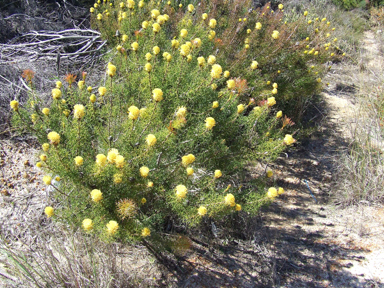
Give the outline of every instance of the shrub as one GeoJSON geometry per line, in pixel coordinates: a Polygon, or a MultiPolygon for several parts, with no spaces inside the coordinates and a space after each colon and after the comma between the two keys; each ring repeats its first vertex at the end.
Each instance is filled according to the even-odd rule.
{"type": "Polygon", "coordinates": [[[59,177],[46,175],[43,181],[54,189],[55,200],[46,211],[47,216],[71,222],[89,232],[99,234],[101,238],[141,239],[163,229],[164,219],[173,218],[192,226],[197,224],[205,217],[220,217],[243,210],[255,214],[261,205],[268,203],[285,190],[272,187],[265,191],[264,176],[247,180],[242,171],[251,160],[271,161],[289,145],[295,142],[288,129],[293,123],[282,108],[300,115],[306,97],[321,87],[321,75],[327,68],[320,64],[335,56],[330,50],[335,42],[331,40],[332,29],[326,19],[309,21],[304,15],[294,22],[284,23],[283,6],[273,12],[268,5],[257,11],[250,10],[250,1],[214,1],[208,6],[174,6],[153,1],[105,2],[92,8],[92,21],[114,47],[106,71],[106,78],[98,88],[88,86],[85,72],[77,83],[75,75],[67,74],[64,85],[59,80],[52,92],[53,101],[50,105],[43,103],[32,93],[29,102],[22,109],[15,100],[10,104],[14,111],[14,125],[22,125],[35,133],[42,145],[43,151],[37,164],[48,173],[59,177]],[[230,183],[245,183],[239,186],[230,183]]]}

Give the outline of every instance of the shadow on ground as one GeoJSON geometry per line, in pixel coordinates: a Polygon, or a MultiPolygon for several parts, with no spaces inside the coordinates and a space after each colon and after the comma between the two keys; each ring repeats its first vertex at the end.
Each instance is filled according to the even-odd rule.
{"type": "MultiPolygon", "coordinates": [[[[223,228],[216,239],[211,232],[209,236],[196,235],[191,238],[193,248],[182,256],[168,254],[157,255],[157,259],[166,267],[163,274],[167,287],[335,287],[384,287],[384,283],[367,279],[362,275],[355,275],[346,270],[356,263],[364,260],[364,254],[370,251],[366,248],[356,245],[353,241],[342,243],[333,236],[339,232],[334,228],[337,224],[335,220],[335,206],[329,206],[330,194],[337,189],[334,175],[338,168],[337,155],[342,150],[348,149],[348,143],[336,116],[338,107],[329,107],[323,97],[319,103],[310,108],[308,118],[316,120],[311,123],[317,130],[301,142],[298,147],[283,155],[271,167],[276,176],[271,185],[285,187],[286,193],[271,205],[263,209],[258,217],[250,218],[243,212],[233,218],[230,227],[223,228]]],[[[262,173],[251,169],[251,175],[262,173]]],[[[336,93],[338,89],[326,91],[330,93],[336,93]]],[[[347,97],[353,97],[352,93],[347,97]]]]}

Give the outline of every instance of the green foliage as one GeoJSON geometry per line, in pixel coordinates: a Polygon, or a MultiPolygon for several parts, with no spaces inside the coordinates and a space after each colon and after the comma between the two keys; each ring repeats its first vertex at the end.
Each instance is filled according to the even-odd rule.
{"type": "Polygon", "coordinates": [[[251,1],[214,1],[209,4],[203,3],[190,13],[186,6],[180,7],[153,1],[136,3],[134,8],[127,7],[135,2],[111,2],[107,1],[91,9],[93,23],[114,48],[110,54],[106,77],[98,89],[87,86],[86,75],[74,86],[72,74],[66,76],[66,84],[57,83],[57,88],[52,90],[53,102],[48,106],[32,95],[29,104],[15,111],[14,124],[22,123],[36,134],[41,143],[51,142],[43,147],[46,155],[39,164],[47,173],[60,175],[61,182],[44,181],[55,189],[57,205],[56,216],[108,239],[115,237],[134,240],[149,236],[149,229],[154,233],[163,229],[165,219],[173,218],[192,226],[198,224],[203,217],[220,217],[243,210],[252,213],[278,195],[276,191],[265,193],[264,175],[251,181],[242,175],[243,168],[252,160],[272,161],[294,140],[287,129],[294,123],[282,111],[299,119],[306,99],[320,88],[321,77],[328,68],[322,64],[334,57],[331,26],[324,20],[314,20],[310,25],[305,15],[293,22],[284,22],[284,14],[281,10],[273,11],[267,6],[260,10],[250,11],[251,1]],[[240,187],[231,186],[238,181],[250,183],[240,187]],[[202,19],[204,11],[210,14],[206,19],[202,19]],[[86,224],[83,219],[92,219],[86,224]]]}

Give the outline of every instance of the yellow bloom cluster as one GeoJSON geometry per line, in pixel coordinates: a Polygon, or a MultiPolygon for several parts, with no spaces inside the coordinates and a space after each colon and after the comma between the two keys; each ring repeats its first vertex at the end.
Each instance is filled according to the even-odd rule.
{"type": "Polygon", "coordinates": [[[207,208],[203,206],[200,206],[198,209],[198,215],[203,216],[207,214],[207,208]]]}
{"type": "Polygon", "coordinates": [[[183,107],[183,106],[179,108],[178,109],[176,113],[177,118],[182,119],[180,118],[185,118],[187,111],[186,107],[183,107]]]}
{"type": "Polygon", "coordinates": [[[51,185],[52,178],[49,176],[47,175],[43,177],[43,182],[47,185],[51,185]]]}
{"type": "Polygon", "coordinates": [[[82,222],[82,226],[85,231],[87,231],[87,232],[92,230],[93,228],[93,221],[90,219],[84,219],[82,222]]]}
{"type": "Polygon", "coordinates": [[[79,120],[83,118],[85,115],[85,108],[84,106],[80,104],[76,104],[74,107],[74,118],[79,120]]]}
{"type": "Polygon", "coordinates": [[[212,67],[211,73],[211,77],[214,79],[219,79],[221,77],[222,71],[222,67],[218,64],[214,64],[212,67]]]}
{"type": "Polygon", "coordinates": [[[195,161],[195,156],[193,154],[189,154],[187,155],[182,157],[182,164],[185,168],[186,167],[191,164],[195,161]]]}
{"type": "Polygon", "coordinates": [[[209,117],[205,119],[205,123],[206,121],[205,125],[208,130],[211,130],[216,124],[216,122],[214,118],[213,117],[209,117]]]}
{"type": "Polygon", "coordinates": [[[184,185],[177,185],[176,188],[176,197],[179,199],[185,198],[187,194],[188,190],[187,189],[184,185]]]}
{"type": "Polygon", "coordinates": [[[44,211],[48,218],[53,216],[54,214],[54,208],[49,206],[47,206],[44,211]]]}
{"type": "Polygon", "coordinates": [[[212,55],[211,54],[208,58],[208,61],[207,61],[209,65],[212,65],[216,63],[216,57],[212,55]]]}
{"type": "Polygon", "coordinates": [[[53,99],[57,100],[61,98],[62,94],[61,90],[57,88],[53,88],[55,89],[52,89],[52,95],[53,99]]]}
{"type": "Polygon", "coordinates": [[[163,93],[161,89],[157,88],[156,88],[152,91],[153,97],[153,99],[157,102],[159,102],[163,100],[163,93]]]}
{"type": "Polygon", "coordinates": [[[293,135],[287,134],[286,134],[284,138],[284,142],[286,145],[290,145],[293,144],[296,140],[291,136],[293,135]]]}
{"type": "Polygon", "coordinates": [[[106,165],[107,157],[103,154],[98,154],[96,157],[96,164],[100,167],[102,167],[106,165]]]}
{"type": "Polygon", "coordinates": [[[42,148],[44,152],[47,152],[49,149],[50,145],[48,143],[44,143],[43,145],[42,143],[42,148]]]}
{"type": "Polygon", "coordinates": [[[128,109],[129,113],[128,117],[132,120],[136,120],[139,116],[140,114],[140,110],[135,106],[130,106],[128,109]]]}
{"type": "Polygon", "coordinates": [[[119,227],[118,223],[116,221],[112,220],[108,222],[106,226],[107,226],[107,233],[110,235],[114,235],[117,231],[119,227]]]}
{"type": "Polygon", "coordinates": [[[280,34],[279,31],[275,30],[274,30],[272,34],[272,38],[274,39],[278,39],[280,34]]]}
{"type": "Polygon", "coordinates": [[[140,173],[142,177],[146,178],[149,174],[149,168],[145,166],[142,166],[140,169],[140,173]]]}
{"type": "Polygon", "coordinates": [[[215,170],[214,174],[214,178],[217,179],[221,177],[222,175],[222,174],[221,170],[215,170]]]}
{"type": "Polygon", "coordinates": [[[181,45],[180,50],[180,54],[185,57],[187,57],[189,55],[190,51],[190,46],[186,44],[182,44],[184,45],[181,45]]]}
{"type": "Polygon", "coordinates": [[[148,136],[147,134],[146,141],[149,147],[154,146],[156,144],[157,140],[155,136],[156,135],[150,134],[148,136]]]}
{"type": "Polygon", "coordinates": [[[107,159],[110,164],[114,164],[116,160],[116,158],[119,154],[118,150],[114,148],[113,148],[109,150],[107,155],[107,159]]]}
{"type": "Polygon", "coordinates": [[[109,62],[107,66],[107,72],[108,76],[112,77],[115,76],[116,72],[116,66],[109,62]]]}
{"type": "Polygon", "coordinates": [[[54,145],[58,145],[60,142],[60,135],[57,133],[53,131],[51,132],[47,135],[47,137],[50,141],[50,143],[54,145]]]}
{"type": "Polygon", "coordinates": [[[235,200],[235,199],[234,195],[229,193],[229,194],[226,195],[224,200],[226,205],[228,205],[232,207],[234,207],[236,205],[235,200]]]}
{"type": "Polygon", "coordinates": [[[142,237],[146,237],[150,236],[151,233],[149,228],[146,227],[142,229],[142,234],[141,232],[142,237]]]}
{"type": "Polygon", "coordinates": [[[269,107],[270,107],[276,104],[276,102],[275,97],[270,97],[267,99],[267,103],[269,107]]]}
{"type": "Polygon", "coordinates": [[[103,198],[102,192],[100,190],[96,189],[92,190],[90,194],[91,196],[92,201],[94,201],[96,203],[100,202],[103,198]]]}
{"type": "Polygon", "coordinates": [[[82,166],[83,164],[83,157],[79,156],[76,156],[74,159],[76,167],[77,166],[82,166]]]}

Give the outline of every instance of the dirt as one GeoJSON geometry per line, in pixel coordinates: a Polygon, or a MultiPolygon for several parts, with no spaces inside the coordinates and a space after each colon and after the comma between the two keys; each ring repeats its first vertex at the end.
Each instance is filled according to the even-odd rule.
{"type": "MultiPolygon", "coordinates": [[[[359,109],[353,75],[354,66],[339,64],[334,66],[325,81],[330,83],[323,92],[321,106],[310,107],[319,112],[316,132],[282,156],[271,167],[274,173],[270,183],[283,187],[287,191],[257,217],[251,218],[244,214],[233,220],[238,225],[215,238],[191,237],[187,240],[190,249],[171,254],[164,253],[155,257],[143,246],[124,247],[134,265],[127,264],[120,269],[130,269],[130,273],[144,280],[138,287],[156,286],[161,287],[384,287],[384,207],[363,202],[345,208],[332,201],[332,195],[338,192],[337,177],[338,155],[347,149],[351,139],[351,128],[356,118],[352,117],[359,109]],[[350,73],[341,76],[348,68],[350,73]]],[[[38,148],[33,141],[1,140],[1,183],[0,212],[1,236],[16,247],[39,245],[39,240],[34,232],[43,229],[55,229],[56,224],[43,215],[43,210],[49,198],[41,182],[42,174],[34,165],[37,160],[38,148]]],[[[380,50],[376,47],[375,34],[367,33],[365,38],[367,63],[371,70],[378,68],[371,61],[380,50]]],[[[15,287],[12,283],[13,275],[5,266],[0,267],[0,275],[9,287],[15,287]]],[[[251,173],[255,176],[262,172],[255,168],[251,173]]]]}

